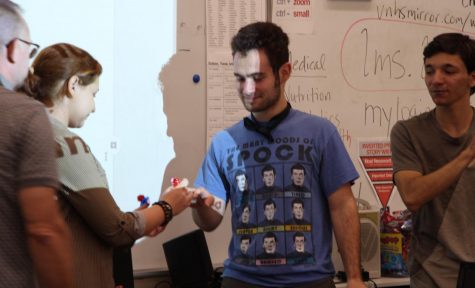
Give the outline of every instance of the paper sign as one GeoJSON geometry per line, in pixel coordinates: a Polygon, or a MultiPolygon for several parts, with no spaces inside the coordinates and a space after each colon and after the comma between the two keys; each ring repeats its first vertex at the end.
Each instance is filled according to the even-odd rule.
{"type": "Polygon", "coordinates": [[[374,192],[379,200],[383,208],[387,207],[388,203],[393,191],[394,185],[392,179],[393,168],[392,165],[390,145],[389,139],[370,139],[366,140],[359,140],[359,159],[362,166],[374,192]]]}

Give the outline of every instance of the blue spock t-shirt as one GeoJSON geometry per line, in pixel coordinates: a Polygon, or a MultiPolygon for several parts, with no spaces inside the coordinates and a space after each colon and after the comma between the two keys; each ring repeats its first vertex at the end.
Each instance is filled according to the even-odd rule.
{"type": "Polygon", "coordinates": [[[195,187],[203,187],[216,197],[215,209],[223,215],[227,203],[230,203],[232,211],[232,237],[228,250],[228,258],[225,262],[224,276],[238,279],[252,284],[266,286],[291,286],[296,284],[320,280],[334,275],[334,268],[331,262],[332,230],[327,198],[341,186],[358,178],[358,174],[343,144],[337,129],[328,120],[292,109],[289,114],[272,132],[274,142],[270,143],[263,135],[245,128],[242,121],[214,136],[195,183],[195,187]]]}

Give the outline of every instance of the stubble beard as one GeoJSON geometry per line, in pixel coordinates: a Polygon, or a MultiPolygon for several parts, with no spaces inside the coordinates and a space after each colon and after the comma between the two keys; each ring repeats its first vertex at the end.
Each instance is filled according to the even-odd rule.
{"type": "Polygon", "coordinates": [[[275,77],[274,92],[275,92],[272,97],[269,98],[265,100],[264,101],[259,107],[252,107],[252,105],[247,104],[245,100],[245,98],[241,93],[240,97],[243,104],[243,105],[248,112],[255,113],[267,111],[269,109],[274,106],[279,102],[281,91],[280,83],[280,79],[278,75],[275,77]]]}

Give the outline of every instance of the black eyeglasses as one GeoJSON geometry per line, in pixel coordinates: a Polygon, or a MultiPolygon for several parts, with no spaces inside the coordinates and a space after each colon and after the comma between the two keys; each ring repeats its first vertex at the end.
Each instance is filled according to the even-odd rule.
{"type": "Polygon", "coordinates": [[[13,39],[6,45],[8,47],[13,41],[18,40],[30,46],[30,52],[29,57],[30,59],[34,57],[38,51],[40,47],[38,44],[37,44],[17,37],[13,39]]]}

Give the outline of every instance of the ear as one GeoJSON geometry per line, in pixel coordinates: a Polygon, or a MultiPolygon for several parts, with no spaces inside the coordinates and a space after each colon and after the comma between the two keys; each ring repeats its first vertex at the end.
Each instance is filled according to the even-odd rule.
{"type": "Polygon", "coordinates": [[[79,83],[79,79],[77,75],[75,75],[71,77],[70,78],[68,81],[68,90],[67,90],[69,95],[67,95],[73,97],[77,91],[79,83]]]}
{"type": "Polygon", "coordinates": [[[291,72],[291,64],[288,62],[284,64],[279,68],[279,75],[281,83],[281,84],[285,84],[288,79],[290,78],[291,72]]]}
{"type": "Polygon", "coordinates": [[[470,88],[471,88],[475,87],[475,70],[471,72],[470,75],[470,88]]]}
{"type": "Polygon", "coordinates": [[[19,41],[14,40],[9,43],[9,44],[5,46],[6,48],[6,52],[7,60],[12,64],[16,62],[15,59],[16,59],[17,47],[17,42],[19,41]]]}

